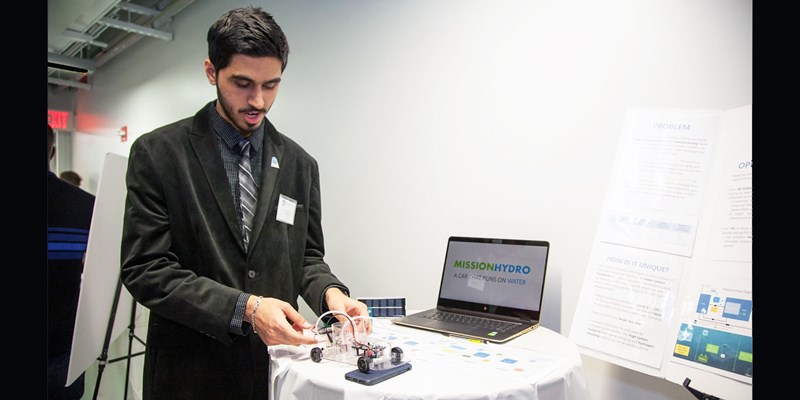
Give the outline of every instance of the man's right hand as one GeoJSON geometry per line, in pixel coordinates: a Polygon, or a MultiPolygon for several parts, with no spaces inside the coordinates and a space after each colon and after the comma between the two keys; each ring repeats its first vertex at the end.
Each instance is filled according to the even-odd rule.
{"type": "Polygon", "coordinates": [[[252,324],[255,331],[266,345],[274,345],[287,344],[291,345],[310,344],[316,344],[317,340],[310,336],[303,335],[303,331],[312,328],[311,324],[307,322],[303,316],[288,303],[279,299],[267,297],[262,297],[253,317],[253,313],[258,297],[252,296],[248,300],[246,318],[252,324]]]}

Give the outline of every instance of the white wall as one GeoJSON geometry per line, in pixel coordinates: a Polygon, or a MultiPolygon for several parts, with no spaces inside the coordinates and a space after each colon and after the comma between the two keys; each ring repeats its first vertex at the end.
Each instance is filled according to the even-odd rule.
{"type": "MultiPolygon", "coordinates": [[[[311,1],[259,2],[273,14],[288,36],[291,52],[278,100],[268,116],[280,130],[301,144],[320,161],[327,260],[356,296],[407,296],[411,309],[434,306],[446,239],[450,234],[549,240],[552,244],[543,325],[567,335],[574,314],[626,110],[632,107],[726,109],[752,104],[752,0],[467,1],[463,0],[349,1],[311,1]]],[[[132,141],[144,132],[191,114],[216,95],[202,73],[207,28],[223,11],[252,1],[197,1],[173,20],[174,41],[144,39],[93,75],[93,90],[79,92],[73,145],[73,169],[85,172],[85,187],[94,193],[106,151],[127,155],[132,141]],[[129,128],[129,141],[122,144],[114,133],[124,124],[129,128]]],[[[686,390],[677,385],[584,356],[585,372],[594,399],[692,399],[686,390]]]]}

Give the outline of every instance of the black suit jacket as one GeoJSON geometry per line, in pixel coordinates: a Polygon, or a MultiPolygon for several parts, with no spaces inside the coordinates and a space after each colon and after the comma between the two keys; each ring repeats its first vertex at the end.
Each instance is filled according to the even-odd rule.
{"type": "Polygon", "coordinates": [[[318,315],[322,312],[324,290],[331,285],[345,287],[332,273],[323,258],[324,254],[318,165],[314,159],[295,142],[278,132],[267,119],[263,147],[262,177],[249,252],[244,251],[233,198],[217,145],[217,135],[212,127],[209,104],[190,117],[165,126],[139,137],[132,146],[127,171],[127,192],[121,249],[122,269],[120,278],[136,301],[150,309],[144,382],[145,398],[255,398],[266,399],[268,354],[265,346],[256,335],[241,336],[228,332],[237,298],[241,292],[283,299],[296,308],[299,294],[318,315]],[[297,207],[293,225],[275,220],[280,194],[296,199],[297,207]],[[279,162],[279,169],[269,165],[273,155],[279,162]]]}

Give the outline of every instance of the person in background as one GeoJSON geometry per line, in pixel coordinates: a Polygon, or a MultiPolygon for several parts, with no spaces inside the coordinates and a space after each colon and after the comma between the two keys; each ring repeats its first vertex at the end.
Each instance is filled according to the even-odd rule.
{"type": "Polygon", "coordinates": [[[52,128],[48,123],[47,135],[47,293],[48,395],[48,399],[80,399],[84,392],[84,374],[80,375],[72,384],[66,387],[66,383],[83,269],[83,260],[86,249],[95,200],[95,196],[56,176],[50,169],[50,161],[55,154],[54,142],[55,136],[52,128]]]}
{"type": "Polygon", "coordinates": [[[141,135],[131,146],[126,177],[127,192],[121,246],[121,280],[135,300],[150,310],[144,364],[143,399],[267,399],[269,390],[269,345],[318,343],[303,331],[313,327],[297,310],[300,295],[318,316],[329,311],[368,318],[366,305],[350,297],[348,288],[333,274],[326,260],[321,222],[320,178],[317,161],[293,140],[278,131],[266,115],[276,98],[289,53],[286,36],[270,14],[255,6],[225,12],[207,31],[208,57],[203,63],[207,82],[216,87],[217,99],[202,106],[196,114],[141,135]]]}
{"type": "Polygon", "coordinates": [[[80,175],[77,173],[73,171],[64,171],[60,173],[59,177],[64,180],[76,186],[80,187],[82,179],[80,175]]]}

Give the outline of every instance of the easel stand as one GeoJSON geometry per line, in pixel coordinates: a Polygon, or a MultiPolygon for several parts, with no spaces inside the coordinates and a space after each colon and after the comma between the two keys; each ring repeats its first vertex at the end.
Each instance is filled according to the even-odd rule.
{"type": "Polygon", "coordinates": [[[95,385],[93,400],[97,399],[102,376],[106,364],[114,363],[118,361],[127,360],[126,372],[124,390],[124,399],[127,400],[129,376],[130,374],[130,358],[144,354],[144,350],[131,355],[132,350],[133,340],[135,339],[144,346],[146,343],[134,334],[135,326],[136,308],[137,302],[132,300],[132,306],[130,316],[130,321],[128,327],[128,335],[129,339],[128,352],[126,356],[108,360],[108,348],[109,348],[117,310],[122,288],[122,284],[121,279],[118,279],[115,295],[111,310],[103,347],[101,354],[98,358],[98,373],[95,385]]]}

